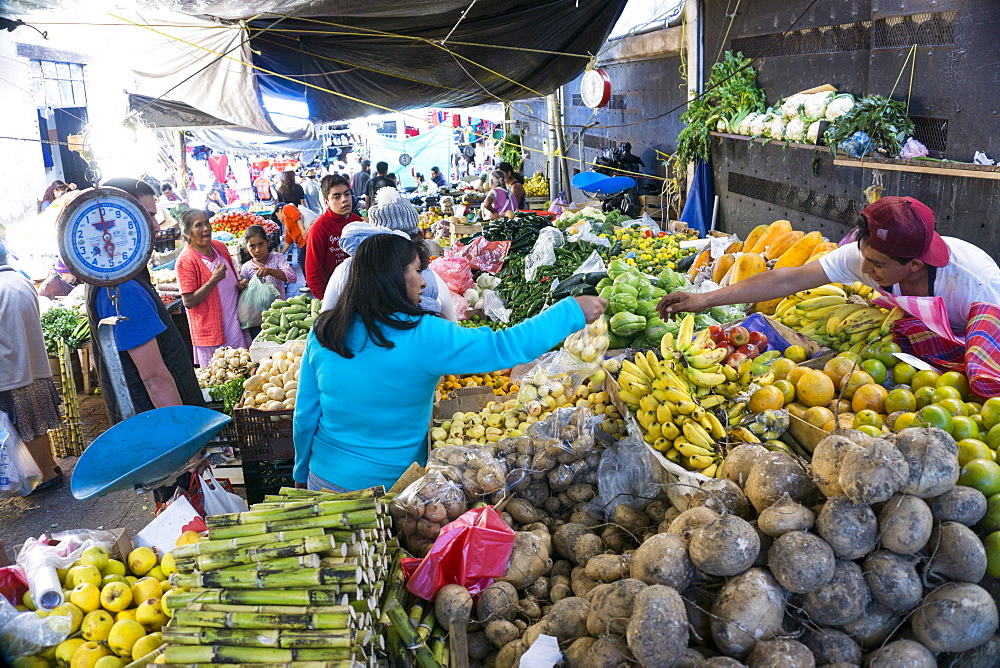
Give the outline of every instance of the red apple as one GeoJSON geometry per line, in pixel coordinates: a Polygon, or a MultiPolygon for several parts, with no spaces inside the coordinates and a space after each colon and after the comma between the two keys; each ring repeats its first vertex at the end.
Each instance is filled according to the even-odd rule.
{"type": "Polygon", "coordinates": [[[715,346],[718,348],[724,348],[727,350],[726,357],[727,358],[733,354],[736,349],[732,344],[727,341],[722,341],[715,346]]]}
{"type": "Polygon", "coordinates": [[[709,328],[710,336],[711,340],[717,343],[719,343],[726,340],[726,334],[724,329],[722,325],[711,325],[709,328]]]}
{"type": "Polygon", "coordinates": [[[749,331],[744,326],[733,326],[728,333],[728,339],[734,346],[738,347],[749,343],[750,337],[749,331]]]}
{"type": "Polygon", "coordinates": [[[759,349],[754,345],[749,343],[741,346],[737,349],[737,354],[742,354],[746,357],[752,359],[756,358],[759,354],[759,349]]]}
{"type": "Polygon", "coordinates": [[[742,363],[748,357],[743,353],[739,352],[735,352],[727,358],[726,364],[734,369],[738,369],[742,363]]]}
{"type": "Polygon", "coordinates": [[[749,336],[749,343],[757,347],[758,351],[763,351],[767,349],[768,343],[767,337],[764,333],[757,331],[752,331],[749,336]]]}

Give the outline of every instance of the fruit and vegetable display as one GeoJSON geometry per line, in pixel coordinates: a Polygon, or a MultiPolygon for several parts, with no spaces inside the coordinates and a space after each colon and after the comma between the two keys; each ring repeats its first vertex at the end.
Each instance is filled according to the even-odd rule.
{"type": "Polygon", "coordinates": [[[222,346],[214,352],[208,366],[196,368],[195,373],[202,388],[211,387],[235,380],[245,379],[251,376],[257,365],[251,361],[249,350],[240,348],[235,349],[227,346],[222,346]]]}
{"type": "Polygon", "coordinates": [[[481,235],[489,241],[496,241],[507,240],[511,241],[510,252],[512,254],[529,252],[537,241],[540,230],[553,225],[550,217],[532,213],[515,212],[509,216],[502,216],[496,220],[489,221],[484,223],[481,235]]]}
{"type": "Polygon", "coordinates": [[[270,234],[277,230],[277,225],[272,221],[266,219],[258,215],[245,211],[220,212],[211,218],[213,232],[223,231],[231,233],[235,238],[241,238],[246,229],[253,225],[259,225],[264,226],[265,230],[270,234]],[[268,229],[268,222],[273,229],[268,229]]]}
{"type": "Polygon", "coordinates": [[[550,187],[549,182],[542,173],[536,171],[529,179],[524,182],[523,186],[526,195],[530,197],[548,197],[550,193],[550,187]]]}
{"type": "Polygon", "coordinates": [[[500,372],[490,372],[485,374],[474,374],[463,376],[449,375],[443,376],[437,388],[442,394],[465,387],[488,387],[498,396],[504,396],[518,393],[519,386],[510,376],[500,372]]]}
{"type": "Polygon", "coordinates": [[[654,232],[648,229],[620,228],[607,237],[611,243],[610,256],[622,255],[621,259],[631,266],[646,274],[658,275],[665,269],[675,270],[682,259],[697,252],[694,248],[681,249],[679,243],[698,234],[694,231],[683,233],[654,232]]]}
{"type": "Polygon", "coordinates": [[[279,351],[261,361],[255,373],[243,382],[244,395],[241,406],[245,408],[253,408],[270,411],[281,410],[294,410],[298,386],[299,372],[305,344],[300,341],[291,343],[285,351],[279,351]]]}
{"type": "Polygon", "coordinates": [[[828,285],[794,294],[778,303],[774,313],[776,320],[823,345],[843,352],[850,351],[859,354],[871,343],[890,335],[893,323],[906,315],[899,307],[887,310],[871,304],[868,299],[878,295],[871,287],[857,283],[851,286],[828,285]]]}
{"type": "Polygon", "coordinates": [[[40,319],[47,354],[55,356],[60,355],[60,346],[65,345],[71,350],[79,348],[82,344],[90,339],[90,333],[89,320],[85,312],[74,307],[62,306],[53,306],[43,313],[40,319]]]}
{"type": "Polygon", "coordinates": [[[300,295],[286,300],[275,300],[268,309],[264,310],[261,315],[262,321],[261,331],[255,340],[282,343],[290,341],[306,339],[314,323],[320,312],[322,301],[304,295],[300,295]]]}

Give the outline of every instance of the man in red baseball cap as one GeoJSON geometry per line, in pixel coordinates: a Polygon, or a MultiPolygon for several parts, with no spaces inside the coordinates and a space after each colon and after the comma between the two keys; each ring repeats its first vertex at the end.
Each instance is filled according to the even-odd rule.
{"type": "Polygon", "coordinates": [[[975,302],[1000,303],[1000,269],[990,256],[978,247],[961,239],[940,236],[935,229],[935,216],[930,208],[913,197],[883,197],[864,208],[860,213],[854,238],[857,242],[843,243],[839,248],[815,261],[796,268],[784,268],[760,273],[734,285],[706,293],[677,292],[664,297],[657,306],[661,315],[680,312],[698,312],[717,305],[764,302],[830,283],[851,283],[859,281],[898,296],[942,297],[946,305],[950,326],[956,332],[964,335],[971,305],[975,302]]]}

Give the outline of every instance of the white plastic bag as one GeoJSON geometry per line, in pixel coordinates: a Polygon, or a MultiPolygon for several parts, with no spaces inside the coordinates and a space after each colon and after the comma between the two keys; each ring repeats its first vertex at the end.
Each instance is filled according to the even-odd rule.
{"type": "Polygon", "coordinates": [[[65,615],[54,615],[43,618],[32,612],[20,612],[9,603],[6,598],[0,595],[0,648],[4,657],[10,662],[17,657],[34,655],[65,640],[72,629],[70,617],[65,615]]]}
{"type": "Polygon", "coordinates": [[[263,281],[254,274],[249,281],[248,285],[239,296],[238,305],[238,316],[243,329],[260,326],[262,322],[262,311],[268,308],[280,295],[276,287],[268,281],[263,281]]]}
{"type": "Polygon", "coordinates": [[[212,470],[208,469],[199,479],[204,500],[204,508],[206,516],[249,511],[245,501],[237,495],[226,491],[217,480],[212,470]],[[204,479],[207,474],[208,480],[204,479]]]}
{"type": "Polygon", "coordinates": [[[555,249],[565,244],[565,238],[561,230],[555,227],[546,227],[541,230],[532,250],[525,260],[525,276],[528,281],[533,281],[539,268],[554,264],[556,259],[555,249]]]}
{"type": "Polygon", "coordinates": [[[114,546],[116,538],[112,533],[100,530],[76,529],[37,538],[27,538],[16,555],[16,563],[24,568],[33,599],[40,609],[51,610],[64,602],[66,598],[55,569],[68,569],[82,554],[87,548],[96,545],[109,550],[114,546]]]}
{"type": "Polygon", "coordinates": [[[576,232],[568,237],[569,242],[585,241],[606,247],[610,247],[611,243],[609,239],[597,235],[592,231],[591,222],[588,220],[583,220],[576,226],[576,232]]]}
{"type": "Polygon", "coordinates": [[[8,498],[16,496],[26,496],[32,492],[36,486],[42,482],[42,473],[32,456],[20,438],[11,421],[5,412],[0,411],[0,498],[8,498]]]}
{"type": "Polygon", "coordinates": [[[495,321],[508,324],[511,312],[505,305],[499,295],[493,290],[485,290],[483,298],[483,310],[486,316],[495,321]]]}

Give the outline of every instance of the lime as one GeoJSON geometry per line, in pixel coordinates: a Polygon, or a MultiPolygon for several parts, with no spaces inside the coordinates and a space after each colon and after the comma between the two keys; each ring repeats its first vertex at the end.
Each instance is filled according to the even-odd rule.
{"type": "Polygon", "coordinates": [[[860,368],[871,376],[874,382],[880,384],[884,383],[887,377],[887,371],[886,366],[878,359],[872,358],[864,361],[860,364],[860,368]]]}
{"type": "Polygon", "coordinates": [[[1000,445],[1000,425],[995,425],[989,429],[985,439],[985,441],[991,449],[996,450],[1000,445]]]}
{"type": "Polygon", "coordinates": [[[935,388],[932,394],[932,403],[938,403],[946,399],[954,399],[962,401],[962,395],[956,388],[946,385],[944,386],[939,386],[935,388]]]}
{"type": "Polygon", "coordinates": [[[914,375],[910,384],[915,392],[921,388],[926,386],[927,387],[935,388],[937,380],[940,376],[937,371],[929,370],[920,370],[914,375]]]}
{"type": "Polygon", "coordinates": [[[995,425],[1000,424],[1000,397],[994,397],[985,401],[980,412],[983,418],[984,424],[987,429],[992,429],[995,425]]]}
{"type": "Polygon", "coordinates": [[[913,378],[916,373],[916,369],[912,366],[904,362],[899,362],[893,366],[893,379],[898,384],[910,384],[913,378]]]}
{"type": "Polygon", "coordinates": [[[980,522],[980,526],[987,532],[994,532],[1000,530],[1000,493],[988,496],[987,501],[987,509],[985,514],[980,522]]]}
{"type": "Polygon", "coordinates": [[[1000,530],[990,534],[983,539],[983,543],[987,557],[987,574],[994,578],[1000,578],[1000,530]]]}
{"type": "Polygon", "coordinates": [[[914,422],[917,417],[916,413],[912,412],[904,412],[896,418],[892,426],[893,431],[898,432],[913,425],[914,422]]]}
{"type": "Polygon", "coordinates": [[[918,409],[922,408],[933,403],[931,398],[935,388],[925,386],[912,390],[916,401],[916,405],[918,409]]]}
{"type": "Polygon", "coordinates": [[[901,388],[895,388],[888,393],[885,400],[885,409],[887,413],[892,413],[901,410],[911,412],[917,409],[916,399],[911,391],[901,388]]]}
{"type": "Polygon", "coordinates": [[[933,403],[932,405],[936,405],[941,407],[948,411],[953,416],[966,416],[966,408],[964,403],[960,399],[948,398],[933,403]]]}
{"type": "Polygon", "coordinates": [[[856,427],[857,430],[870,436],[873,438],[878,438],[882,436],[882,432],[881,428],[873,425],[866,425],[868,424],[856,427]]]}
{"type": "MultiPolygon", "coordinates": [[[[956,441],[960,441],[964,439],[980,439],[980,434],[978,428],[975,423],[971,418],[960,415],[953,417],[953,425],[950,433],[956,441]]],[[[984,447],[987,445],[983,442],[984,447]]]]}
{"type": "Polygon", "coordinates": [[[853,428],[858,429],[862,426],[868,425],[880,429],[882,425],[882,420],[877,412],[869,409],[865,409],[857,412],[853,420],[853,428]]]}
{"type": "Polygon", "coordinates": [[[945,386],[949,386],[954,388],[960,392],[962,398],[968,398],[971,393],[969,383],[965,375],[961,373],[953,371],[949,371],[941,375],[936,382],[936,387],[940,388],[945,386]]]}
{"type": "MultiPolygon", "coordinates": [[[[958,441],[957,445],[958,449],[958,460],[960,467],[975,459],[993,459],[993,454],[986,444],[980,440],[973,438],[966,438],[958,441]]],[[[1000,525],[995,528],[1000,530],[1000,525]]]]}
{"type": "Polygon", "coordinates": [[[950,433],[953,423],[953,417],[948,411],[941,407],[933,404],[919,409],[917,418],[914,422],[914,426],[930,426],[939,428],[950,433]]]}
{"type": "Polygon", "coordinates": [[[1000,492],[1000,465],[991,459],[981,458],[969,461],[962,467],[959,480],[959,484],[973,487],[989,497],[1000,492]]]}
{"type": "Polygon", "coordinates": [[[876,349],[875,354],[875,358],[879,360],[887,368],[892,368],[900,362],[893,354],[902,352],[900,346],[893,342],[880,344],[876,349]]]}

